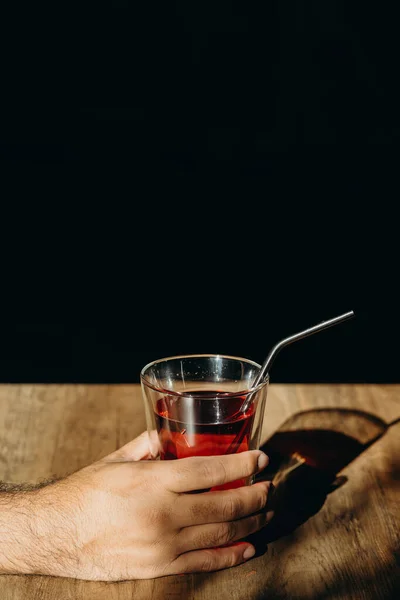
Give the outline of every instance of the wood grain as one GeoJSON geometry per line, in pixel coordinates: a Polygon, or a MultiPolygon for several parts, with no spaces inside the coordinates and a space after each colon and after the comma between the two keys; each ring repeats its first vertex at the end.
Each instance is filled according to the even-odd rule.
{"type": "MultiPolygon", "coordinates": [[[[364,446],[360,454],[341,471],[341,485],[323,497],[314,514],[302,513],[302,525],[269,542],[263,554],[244,565],[219,573],[170,577],[156,580],[106,584],[44,577],[0,576],[0,596],[2,600],[82,599],[87,600],[173,600],[177,599],[202,600],[213,598],[234,600],[291,599],[386,599],[400,597],[398,564],[399,560],[400,450],[400,422],[382,430],[379,419],[387,424],[400,418],[400,385],[270,385],[263,431],[263,442],[276,439],[276,432],[285,433],[298,429],[338,429],[358,439],[364,446]],[[368,445],[379,434],[379,439],[368,445]]],[[[30,482],[71,472],[107,454],[133,438],[146,428],[140,386],[52,385],[2,385],[0,389],[0,479],[12,482],[30,482]]],[[[299,468],[290,493],[290,502],[306,487],[299,468]]],[[[303,493],[307,502],[314,500],[303,493]]],[[[263,538],[269,540],[266,529],[263,538]]]]}

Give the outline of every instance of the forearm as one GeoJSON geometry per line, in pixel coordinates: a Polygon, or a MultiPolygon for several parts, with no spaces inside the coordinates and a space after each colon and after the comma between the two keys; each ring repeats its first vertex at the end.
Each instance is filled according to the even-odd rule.
{"type": "Polygon", "coordinates": [[[35,572],[35,542],[37,542],[35,532],[35,491],[15,491],[9,488],[13,486],[6,485],[10,491],[0,491],[0,573],[22,573],[26,574],[35,572]]]}
{"type": "Polygon", "coordinates": [[[70,542],[62,514],[62,506],[58,502],[58,495],[54,496],[52,490],[53,486],[40,489],[28,486],[15,486],[7,484],[0,484],[0,573],[15,574],[62,574],[66,562],[70,562],[71,558],[66,549],[70,542]]]}

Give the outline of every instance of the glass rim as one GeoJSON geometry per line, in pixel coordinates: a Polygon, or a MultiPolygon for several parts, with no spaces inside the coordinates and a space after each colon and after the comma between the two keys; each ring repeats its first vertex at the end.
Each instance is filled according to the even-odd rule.
{"type": "MultiPolygon", "coordinates": [[[[180,392],[152,384],[146,377],[145,373],[149,368],[155,365],[172,360],[186,359],[191,358],[218,358],[245,362],[258,368],[261,369],[261,365],[249,359],[230,355],[216,354],[189,354],[185,355],[176,355],[163,358],[152,361],[144,366],[140,373],[141,382],[148,387],[158,392],[169,395],[180,397],[187,397],[187,392],[180,392]]],[[[267,375],[263,381],[256,386],[246,389],[233,392],[222,392],[212,393],[213,397],[234,397],[246,395],[257,392],[269,383],[269,375],[267,375]]],[[[205,398],[204,394],[199,394],[195,392],[190,394],[190,398],[205,398]]]]}

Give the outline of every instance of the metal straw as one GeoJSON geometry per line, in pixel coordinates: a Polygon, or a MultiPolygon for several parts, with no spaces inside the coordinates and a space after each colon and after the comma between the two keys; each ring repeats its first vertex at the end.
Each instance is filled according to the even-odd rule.
{"type": "MultiPolygon", "coordinates": [[[[271,349],[251,387],[255,387],[267,379],[272,363],[281,349],[286,346],[292,343],[314,334],[351,318],[354,316],[354,311],[350,311],[341,315],[326,321],[324,321],[314,326],[300,332],[292,335],[280,341],[271,349]]],[[[242,405],[239,412],[245,413],[248,409],[253,399],[254,392],[250,394],[242,405]]]]}

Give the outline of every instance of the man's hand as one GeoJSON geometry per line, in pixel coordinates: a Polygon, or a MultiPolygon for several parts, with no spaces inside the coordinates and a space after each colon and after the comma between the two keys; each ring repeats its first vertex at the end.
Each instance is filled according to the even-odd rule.
{"type": "Polygon", "coordinates": [[[0,493],[0,533],[4,525],[7,540],[11,539],[9,546],[0,539],[0,566],[4,572],[38,573],[96,580],[142,579],[187,572],[212,571],[240,564],[255,554],[252,544],[238,541],[262,528],[273,515],[265,510],[270,483],[265,482],[228,491],[190,493],[247,477],[262,470],[269,461],[260,450],[217,457],[194,457],[173,461],[140,460],[150,457],[147,433],[143,435],[114,453],[64,479],[38,490],[12,495],[4,503],[0,493]],[[12,528],[12,518],[23,533],[18,547],[18,530],[7,534],[7,527],[12,528]],[[3,519],[9,505],[9,519],[3,519]]]}

